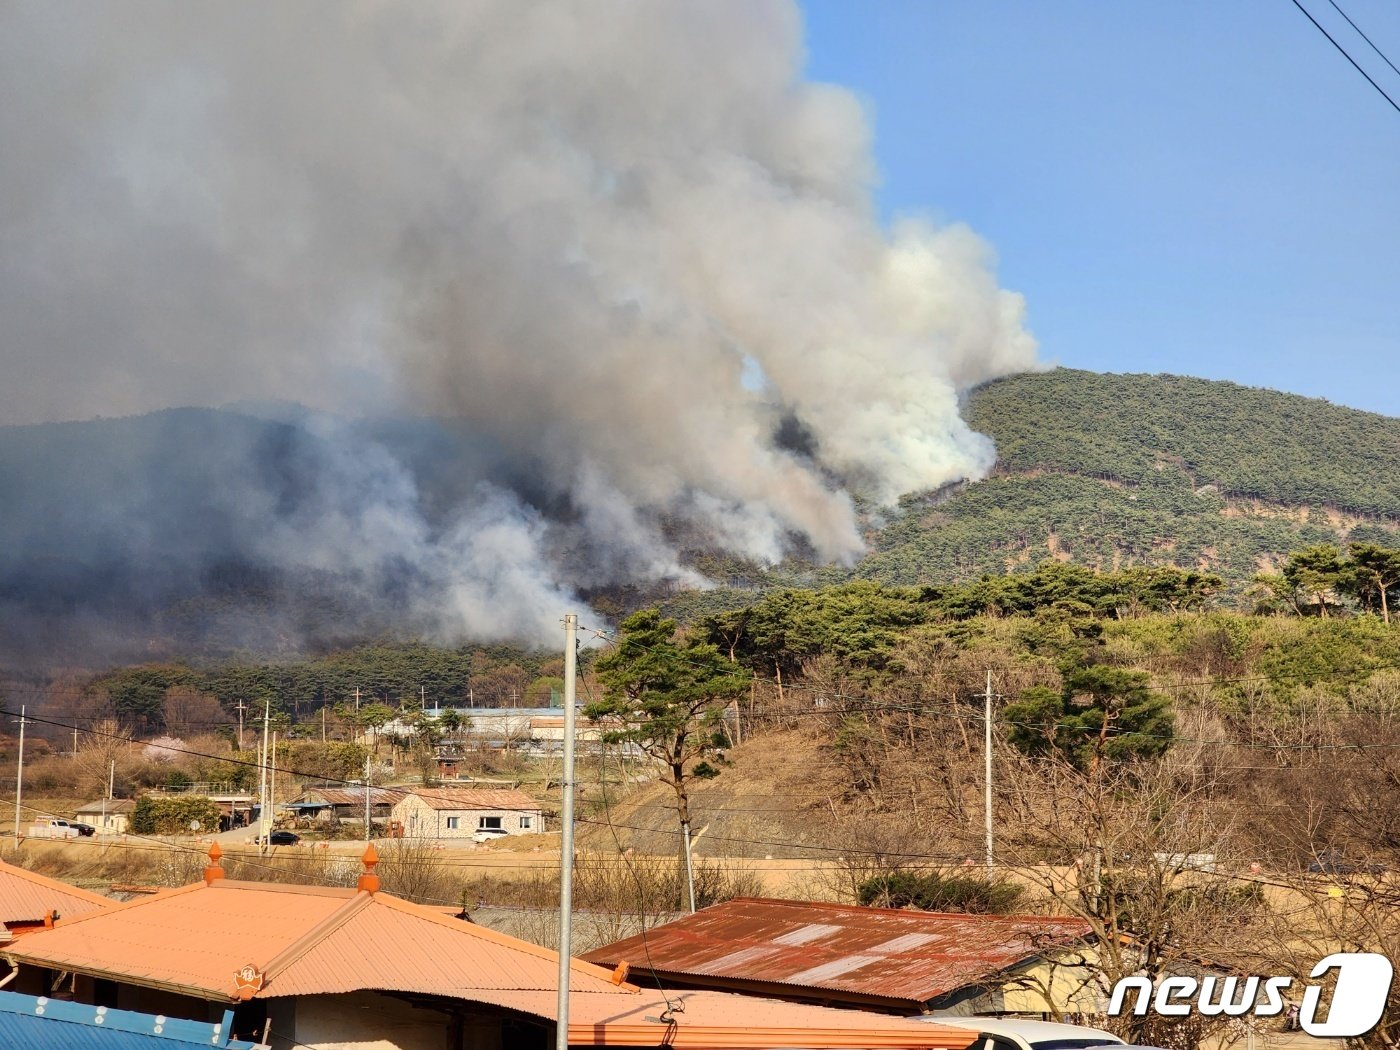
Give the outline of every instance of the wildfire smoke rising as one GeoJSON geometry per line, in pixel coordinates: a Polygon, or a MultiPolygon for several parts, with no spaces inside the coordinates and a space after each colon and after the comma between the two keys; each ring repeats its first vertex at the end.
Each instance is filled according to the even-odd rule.
{"type": "MultiPolygon", "coordinates": [[[[159,550],[125,498],[94,508],[91,529],[66,541],[118,552],[130,567],[173,561],[189,580],[228,560],[334,576],[366,603],[394,591],[396,615],[439,637],[553,637],[574,588],[627,579],[690,578],[655,526],[659,515],[687,521],[725,550],[772,561],[799,535],[824,559],[849,562],[862,550],[850,492],[880,501],[986,471],[994,453],[958,416],[960,390],[1035,364],[1019,296],[998,289],[985,246],[968,229],[907,221],[885,231],[873,212],[869,121],[848,91],[802,80],[801,19],[791,2],[490,2],[218,4],[137,1],[117,7],[11,2],[0,13],[0,316],[7,318],[0,422],[14,424],[276,399],[311,406],[298,425],[301,471],[270,467],[265,441],[222,436],[206,458],[229,507],[223,526],[193,538],[177,527],[159,550]],[[473,435],[452,467],[455,504],[425,508],[421,476],[354,419],[406,416],[459,420],[473,435]]],[[[57,542],[28,499],[2,534],[20,541],[0,569],[2,595],[4,574],[57,542]]],[[[194,521],[209,493],[166,486],[160,514],[194,521]]]]}

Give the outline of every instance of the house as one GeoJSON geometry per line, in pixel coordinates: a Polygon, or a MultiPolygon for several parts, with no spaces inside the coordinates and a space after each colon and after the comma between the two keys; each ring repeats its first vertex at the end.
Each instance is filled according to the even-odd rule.
{"type": "MultiPolygon", "coordinates": [[[[226,880],[215,843],[203,881],[63,921],[0,950],[18,973],[12,987],[20,995],[207,1024],[233,1014],[218,1036],[264,1040],[275,1050],[417,1050],[421,1048],[549,1050],[557,1016],[558,954],[382,892],[374,869],[379,859],[371,845],[356,889],[226,880]]],[[[972,1032],[871,1014],[852,1024],[851,1014],[789,1003],[752,1000],[704,990],[668,995],[626,982],[625,973],[570,961],[568,1043],[579,1048],[666,1045],[679,1050],[724,1047],[742,1050],[877,1048],[884,1050],[967,1050],[972,1032]]]]}
{"type": "Polygon", "coordinates": [[[404,798],[405,792],[401,790],[358,786],[308,788],[284,807],[300,818],[328,822],[346,820],[364,823],[366,789],[369,794],[371,820],[383,820],[389,817],[394,806],[404,798]]]}
{"type": "Polygon", "coordinates": [[[83,823],[91,825],[101,834],[123,834],[127,832],[131,814],[135,807],[135,799],[107,799],[85,804],[75,809],[75,819],[83,823]]]}
{"type": "Polygon", "coordinates": [[[393,808],[393,820],[402,826],[405,836],[446,839],[470,837],[480,831],[496,831],[511,834],[538,833],[544,829],[541,804],[520,790],[445,786],[410,792],[393,808]]]}
{"type": "Polygon", "coordinates": [[[609,967],[626,962],[637,977],[676,987],[705,988],[898,1013],[953,1012],[962,1014],[1096,1012],[1096,990],[1090,980],[1095,960],[1085,949],[1090,927],[1080,919],[1027,916],[949,914],[758,898],[739,898],[708,908],[585,954],[584,959],[609,967]]]}
{"type": "Polygon", "coordinates": [[[113,906],[116,902],[109,898],[26,870],[0,861],[0,920],[5,928],[0,937],[0,944],[8,943],[16,937],[53,925],[55,918],[68,918],[113,906]]]}
{"type": "Polygon", "coordinates": [[[194,1022],[154,1015],[109,1009],[50,998],[0,991],[0,1047],[100,1047],[106,1050],[194,1050],[213,1047],[218,1050],[265,1050],[265,1045],[230,1038],[232,1011],[227,1010],[220,1022],[194,1022]]]}

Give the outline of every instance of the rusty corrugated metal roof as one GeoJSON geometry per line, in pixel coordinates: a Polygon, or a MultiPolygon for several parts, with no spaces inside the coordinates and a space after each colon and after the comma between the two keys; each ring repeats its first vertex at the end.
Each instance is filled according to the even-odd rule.
{"type": "MultiPolygon", "coordinates": [[[[4,951],[17,962],[63,969],[224,1001],[239,999],[235,973],[251,965],[264,979],[258,997],[336,993],[367,989],[412,991],[474,1000],[474,989],[550,990],[558,985],[556,953],[384,894],[333,888],[216,880],[210,885],[198,883],[120,905],[28,935],[4,951]]],[[[571,988],[617,993],[606,970],[575,960],[571,988]]]]}
{"type": "MultiPolygon", "coordinates": [[[[304,791],[290,804],[295,804],[307,801],[313,797],[327,804],[343,806],[364,805],[365,799],[365,788],[311,788],[304,791]]],[[[370,805],[392,805],[404,798],[407,792],[402,790],[370,787],[370,805]]]]}
{"type": "Polygon", "coordinates": [[[52,912],[57,911],[60,917],[74,916],[112,906],[117,902],[100,895],[26,870],[0,861],[0,920],[3,924],[40,922],[52,912]]]}
{"type": "Polygon", "coordinates": [[[1088,924],[1077,919],[1024,916],[948,914],[745,897],[716,905],[648,931],[645,935],[619,941],[586,954],[584,959],[610,966],[624,960],[635,970],[713,979],[716,987],[742,982],[825,990],[873,999],[924,1004],[958,988],[978,983],[1055,947],[1077,942],[1089,934],[1088,924]]]}

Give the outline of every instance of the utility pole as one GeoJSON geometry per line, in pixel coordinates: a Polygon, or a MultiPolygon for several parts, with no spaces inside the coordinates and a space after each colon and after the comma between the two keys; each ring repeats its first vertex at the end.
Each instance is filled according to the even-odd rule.
{"type": "Polygon", "coordinates": [[[426,701],[425,686],[420,685],[420,713],[425,713],[426,709],[426,701]]]}
{"type": "Polygon", "coordinates": [[[73,728],[73,754],[75,758],[78,753],[78,728],[76,723],[73,728]]]}
{"type": "Polygon", "coordinates": [[[371,758],[367,752],[365,763],[364,791],[365,801],[365,839],[368,844],[371,838],[371,758]]]}
{"type": "Polygon", "coordinates": [[[272,812],[275,808],[275,784],[277,734],[274,730],[271,740],[272,755],[269,771],[268,816],[268,827],[270,835],[272,816],[272,812]]]}
{"type": "Polygon", "coordinates": [[[361,691],[359,687],[356,687],[354,696],[355,698],[355,710],[358,715],[360,708],[360,699],[361,691]]]}
{"type": "Polygon", "coordinates": [[[560,901],[556,1050],[568,1050],[569,987],[570,983],[574,811],[576,670],[578,618],[576,614],[567,614],[564,619],[565,644],[564,661],[564,727],[561,818],[560,901]]]}
{"type": "Polygon", "coordinates": [[[986,672],[986,685],[984,697],[984,799],[986,868],[989,876],[994,868],[993,831],[992,744],[992,672],[989,668],[986,672]]]}
{"type": "Polygon", "coordinates": [[[243,699],[240,697],[237,708],[238,716],[238,751],[243,752],[244,724],[244,713],[247,709],[243,699]]]}
{"type": "Polygon", "coordinates": [[[22,784],[25,728],[27,722],[25,715],[26,707],[22,704],[19,722],[20,728],[18,754],[17,777],[15,809],[14,843],[17,849],[20,842],[22,784]]]}
{"type": "Polygon", "coordinates": [[[325,743],[327,738],[326,723],[326,706],[323,702],[321,710],[322,719],[322,736],[323,744],[325,743]]]}
{"type": "Polygon", "coordinates": [[[107,814],[107,802],[113,797],[114,789],[114,780],[115,760],[110,760],[109,771],[109,786],[108,791],[104,797],[102,803],[101,830],[105,836],[107,830],[106,822],[107,814]]]}
{"type": "Polygon", "coordinates": [[[262,851],[265,852],[267,848],[268,824],[268,805],[267,790],[268,772],[267,768],[268,752],[268,740],[270,717],[270,700],[265,700],[264,730],[260,751],[260,813],[259,826],[262,851]]]}

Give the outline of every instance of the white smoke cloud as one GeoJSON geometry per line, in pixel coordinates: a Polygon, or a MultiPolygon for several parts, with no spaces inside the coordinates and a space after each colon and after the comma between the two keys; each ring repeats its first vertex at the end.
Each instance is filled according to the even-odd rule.
{"type": "MultiPolygon", "coordinates": [[[[800,535],[825,559],[850,561],[862,548],[851,491],[882,500],[987,471],[993,449],[958,417],[958,395],[974,383],[1036,365],[1019,296],[998,289],[987,248],[970,230],[907,222],[885,232],[872,214],[870,124],[847,90],[801,80],[801,18],[788,0],[515,4],[484,0],[219,4],[142,0],[113,8],[34,2],[0,6],[0,314],[7,319],[0,423],[118,415],[174,405],[275,398],[342,414],[422,413],[461,418],[574,509],[563,525],[519,495],[493,489],[447,532],[413,518],[414,492],[390,487],[345,514],[263,537],[271,561],[346,570],[385,552],[441,570],[451,630],[554,628],[570,584],[669,577],[694,583],[659,531],[658,516],[680,517],[746,557],[774,561],[800,535]],[[781,418],[798,420],[812,447],[797,451],[773,439],[781,418]],[[577,536],[587,564],[550,562],[559,536],[577,536]]],[[[376,474],[408,484],[388,463],[376,474]]]]}

